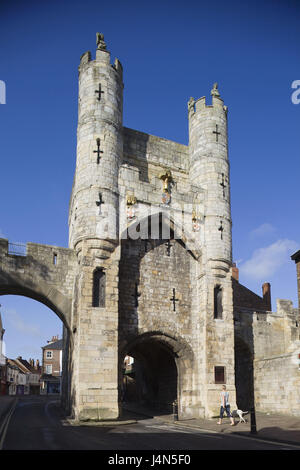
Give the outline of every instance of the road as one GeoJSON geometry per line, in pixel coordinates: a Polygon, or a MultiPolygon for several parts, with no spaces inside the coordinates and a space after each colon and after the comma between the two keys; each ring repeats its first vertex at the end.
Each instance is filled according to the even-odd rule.
{"type": "Polygon", "coordinates": [[[287,445],[263,442],[249,438],[211,432],[206,432],[197,428],[189,429],[183,426],[154,419],[141,419],[137,423],[124,425],[86,426],[74,426],[68,425],[64,418],[56,398],[33,396],[20,398],[7,424],[5,435],[1,436],[3,450],[112,450],[112,457],[116,451],[136,450],[161,451],[196,450],[274,450],[293,449],[287,445]]]}

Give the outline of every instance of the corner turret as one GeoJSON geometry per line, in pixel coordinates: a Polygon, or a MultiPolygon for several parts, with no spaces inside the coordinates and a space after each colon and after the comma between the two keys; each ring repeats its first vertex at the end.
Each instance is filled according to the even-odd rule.
{"type": "Polygon", "coordinates": [[[117,218],[118,208],[118,173],[123,151],[123,134],[122,130],[123,110],[123,72],[121,64],[117,58],[112,66],[110,62],[110,54],[107,49],[103,34],[97,33],[96,37],[97,47],[95,60],[91,60],[91,53],[87,52],[81,56],[79,68],[79,90],[76,169],[70,205],[69,222],[69,246],[75,249],[78,255],[82,250],[84,245],[92,245],[96,257],[106,259],[117,244],[118,234],[117,218]]]}
{"type": "Polygon", "coordinates": [[[188,104],[189,126],[190,177],[191,182],[205,191],[204,253],[205,258],[212,268],[223,267],[227,271],[232,264],[231,214],[230,207],[229,165],[227,143],[227,108],[224,104],[219,92],[217,83],[215,83],[211,91],[212,99],[212,104],[207,106],[205,96],[195,101],[192,97],[188,104]]]}

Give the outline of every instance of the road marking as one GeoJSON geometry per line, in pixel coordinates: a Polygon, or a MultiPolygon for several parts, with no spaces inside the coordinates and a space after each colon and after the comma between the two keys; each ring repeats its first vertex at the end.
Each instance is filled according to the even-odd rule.
{"type": "Polygon", "coordinates": [[[195,430],[202,433],[213,434],[221,434],[218,431],[202,429],[196,426],[187,425],[189,426],[187,426],[183,424],[176,424],[176,427],[184,427],[186,429],[190,429],[195,430]]]}
{"type": "Polygon", "coordinates": [[[165,430],[173,432],[189,434],[210,434],[209,438],[222,439],[223,439],[223,436],[217,435],[215,434],[219,434],[214,431],[208,431],[200,429],[195,427],[190,430],[188,429],[192,427],[187,428],[187,427],[182,426],[181,428],[179,425],[173,425],[164,424],[160,425],[147,425],[144,427],[151,428],[152,428],[160,430],[164,429],[165,430]]]}
{"type": "Polygon", "coordinates": [[[2,450],[8,427],[10,420],[13,414],[18,402],[18,400],[17,398],[14,402],[7,415],[4,419],[0,429],[0,450],[2,450]]]}
{"type": "Polygon", "coordinates": [[[231,432],[233,433],[227,433],[223,435],[226,436],[231,436],[242,439],[252,440],[257,442],[261,442],[267,444],[280,446],[284,446],[284,447],[286,451],[288,447],[290,451],[291,449],[289,448],[294,448],[300,450],[300,444],[289,444],[284,442],[268,440],[259,438],[257,438],[250,436],[243,436],[237,434],[237,433],[231,432]]]}
{"type": "MultiPolygon", "coordinates": [[[[259,438],[255,438],[254,436],[242,436],[234,432],[230,432],[232,433],[225,433],[219,438],[222,438],[226,436],[231,436],[243,439],[250,439],[255,441],[273,445],[281,446],[281,449],[287,450],[291,450],[293,448],[300,450],[300,444],[291,444],[283,442],[277,441],[268,440],[259,438]]],[[[209,430],[197,428],[196,426],[186,426],[183,424],[177,424],[175,426],[177,427],[181,427],[190,428],[194,430],[198,430],[199,433],[214,434],[219,434],[218,431],[209,430]]],[[[210,437],[214,437],[216,436],[212,436],[210,437]]]]}

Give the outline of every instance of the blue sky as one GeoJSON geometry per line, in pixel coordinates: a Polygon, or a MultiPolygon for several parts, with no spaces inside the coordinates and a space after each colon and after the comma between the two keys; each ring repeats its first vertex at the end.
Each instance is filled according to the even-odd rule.
{"type": "MultiPolygon", "coordinates": [[[[32,242],[68,246],[68,208],[76,157],[77,95],[78,64],[81,54],[90,49],[94,58],[96,31],[103,32],[113,60],[117,56],[124,67],[124,126],[188,144],[187,100],[191,97],[209,96],[213,82],[218,81],[221,95],[229,109],[229,153],[231,168],[231,190],[233,229],[233,256],[240,269],[240,282],[260,294],[263,281],[271,281],[273,309],[277,298],[289,298],[297,305],[295,266],[289,256],[300,248],[299,188],[300,106],[292,103],[292,81],[300,79],[299,42],[300,2],[288,0],[234,1],[124,1],[104,2],[88,0],[82,1],[10,1],[0,2],[0,79],[6,83],[6,105],[0,105],[0,153],[1,157],[0,214],[0,235],[14,242],[32,242]]],[[[60,321],[49,309],[34,301],[20,297],[4,296],[0,300],[8,355],[36,356],[46,340],[61,331],[60,321]]]]}

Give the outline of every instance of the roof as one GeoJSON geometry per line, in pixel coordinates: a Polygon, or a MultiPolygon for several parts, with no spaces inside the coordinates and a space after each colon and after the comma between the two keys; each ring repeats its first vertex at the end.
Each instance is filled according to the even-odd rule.
{"type": "Polygon", "coordinates": [[[47,344],[46,346],[42,347],[42,349],[48,349],[59,350],[63,350],[63,340],[61,339],[52,343],[47,344]]]}
{"type": "Polygon", "coordinates": [[[300,261],[300,250],[299,250],[291,256],[291,259],[295,261],[296,263],[300,261]]]}
{"type": "Polygon", "coordinates": [[[32,367],[32,366],[27,360],[23,359],[20,357],[19,357],[15,360],[14,360],[17,365],[23,370],[28,373],[29,372],[33,374],[39,374],[41,371],[41,366],[39,366],[39,368],[32,367]]]}
{"type": "Polygon", "coordinates": [[[14,361],[16,360],[10,359],[8,358],[7,360],[7,364],[10,368],[18,370],[20,372],[24,373],[24,369],[23,371],[20,366],[14,361]]]}

